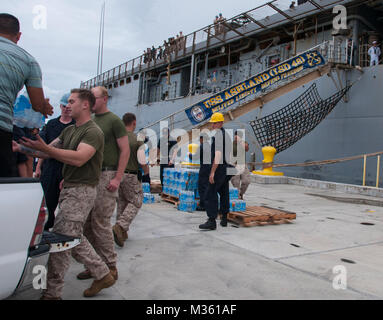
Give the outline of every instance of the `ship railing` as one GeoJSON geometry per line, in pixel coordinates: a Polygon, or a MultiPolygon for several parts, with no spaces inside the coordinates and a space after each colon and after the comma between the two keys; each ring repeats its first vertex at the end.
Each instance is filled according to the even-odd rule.
{"type": "Polygon", "coordinates": [[[141,72],[150,70],[161,65],[165,66],[181,57],[191,56],[196,53],[203,52],[210,48],[221,47],[227,43],[264,30],[268,30],[287,21],[296,23],[305,16],[309,14],[314,14],[330,8],[337,4],[345,3],[352,0],[311,0],[301,5],[289,9],[289,3],[283,0],[272,0],[251,10],[244,12],[229,19],[224,19],[217,24],[213,23],[196,31],[184,36],[174,46],[160,46],[156,48],[154,58],[143,55],[128,61],[89,80],[81,83],[81,87],[90,88],[99,85],[105,86],[110,85],[114,82],[141,72]]]}

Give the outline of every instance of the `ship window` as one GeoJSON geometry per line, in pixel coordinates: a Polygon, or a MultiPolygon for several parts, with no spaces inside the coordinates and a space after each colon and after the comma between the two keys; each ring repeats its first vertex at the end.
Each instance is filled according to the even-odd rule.
{"type": "Polygon", "coordinates": [[[225,55],[224,57],[219,58],[219,67],[223,67],[228,65],[228,59],[225,55]]]}
{"type": "Polygon", "coordinates": [[[115,82],[114,84],[114,88],[117,88],[118,86],[118,82],[115,82]]]}
{"type": "Polygon", "coordinates": [[[268,56],[266,61],[267,63],[267,68],[269,68],[273,66],[278,64],[280,61],[280,56],[279,54],[277,55],[268,56]]]}
{"type": "Polygon", "coordinates": [[[239,62],[240,58],[240,54],[239,53],[237,54],[232,54],[230,57],[230,64],[234,64],[239,62]]]}
{"type": "Polygon", "coordinates": [[[217,66],[217,60],[212,60],[214,61],[209,61],[208,63],[208,67],[209,69],[214,68],[217,66]]]}
{"type": "Polygon", "coordinates": [[[135,75],[134,76],[134,80],[138,80],[139,79],[139,75],[137,74],[135,75]]]}
{"type": "Polygon", "coordinates": [[[126,82],[127,84],[131,82],[131,77],[127,77],[129,78],[126,78],[126,82]]]}
{"type": "Polygon", "coordinates": [[[123,79],[124,80],[120,80],[120,86],[123,86],[125,84],[125,80],[123,79]]]}

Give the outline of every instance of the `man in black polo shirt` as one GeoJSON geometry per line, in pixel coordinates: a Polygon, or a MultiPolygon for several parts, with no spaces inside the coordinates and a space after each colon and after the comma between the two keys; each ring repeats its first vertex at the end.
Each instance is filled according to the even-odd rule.
{"type": "Polygon", "coordinates": [[[208,218],[207,222],[199,226],[200,229],[207,230],[216,230],[216,220],[218,213],[218,192],[220,195],[220,211],[222,215],[221,226],[226,227],[227,225],[227,215],[229,211],[229,180],[227,175],[228,161],[230,158],[228,154],[226,154],[226,146],[231,146],[230,142],[230,138],[223,127],[224,121],[224,116],[220,113],[214,113],[210,121],[212,124],[212,129],[216,131],[214,137],[212,138],[211,151],[211,167],[209,177],[209,183],[206,192],[205,204],[208,218]]]}
{"type": "Polygon", "coordinates": [[[162,130],[162,134],[159,140],[157,147],[157,156],[159,157],[160,163],[160,177],[161,185],[163,185],[163,173],[165,168],[174,168],[174,164],[172,163],[171,162],[171,155],[172,155],[171,151],[172,147],[176,145],[178,143],[175,141],[169,141],[170,137],[169,130],[167,127],[162,130]]]}
{"type": "MultiPolygon", "coordinates": [[[[39,159],[38,163],[36,167],[35,177],[41,179],[41,183],[44,191],[45,199],[48,210],[48,220],[45,225],[44,229],[48,230],[53,227],[55,217],[54,213],[58,204],[60,192],[59,185],[63,178],[62,173],[63,163],[52,158],[47,159],[39,159]]],[[[65,107],[68,105],[68,100],[70,93],[63,95],[60,101],[61,116],[51,120],[44,127],[40,134],[41,138],[45,141],[46,144],[49,144],[57,138],[66,127],[75,123],[70,114],[70,109],[65,107]]]]}
{"type": "Polygon", "coordinates": [[[199,146],[200,165],[198,183],[198,190],[200,198],[199,206],[195,209],[198,211],[205,211],[205,200],[206,192],[209,182],[209,177],[211,166],[211,154],[209,158],[210,148],[211,148],[208,142],[209,138],[207,134],[200,134],[200,148],[199,146]]]}

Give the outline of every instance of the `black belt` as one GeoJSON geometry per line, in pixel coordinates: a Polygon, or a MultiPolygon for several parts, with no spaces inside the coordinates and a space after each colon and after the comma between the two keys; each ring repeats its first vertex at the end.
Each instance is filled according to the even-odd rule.
{"type": "Polygon", "coordinates": [[[126,170],[125,169],[125,173],[138,175],[138,171],[126,170]]]}
{"type": "Polygon", "coordinates": [[[102,169],[102,171],[117,171],[117,168],[115,167],[109,167],[103,166],[102,169]]]}
{"type": "Polygon", "coordinates": [[[135,171],[129,170],[125,170],[125,173],[130,174],[132,174],[137,175],[137,179],[141,182],[142,178],[142,174],[141,171],[135,171]]]}

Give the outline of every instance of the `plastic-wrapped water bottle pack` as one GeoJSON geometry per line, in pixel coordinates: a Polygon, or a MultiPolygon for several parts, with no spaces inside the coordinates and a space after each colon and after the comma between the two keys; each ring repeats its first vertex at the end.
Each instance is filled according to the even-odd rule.
{"type": "Polygon", "coordinates": [[[151,192],[150,185],[149,183],[142,183],[142,187],[143,193],[149,193],[151,192]]]}
{"type": "Polygon", "coordinates": [[[246,211],[246,202],[243,200],[231,200],[230,203],[230,211],[233,212],[246,211]]]}
{"type": "Polygon", "coordinates": [[[190,202],[195,200],[195,193],[192,191],[187,191],[181,190],[179,194],[179,200],[182,201],[186,202],[190,202]]]}
{"type": "Polygon", "coordinates": [[[154,194],[148,193],[143,193],[143,203],[146,204],[150,204],[155,202],[155,198],[154,194]]]}
{"type": "Polygon", "coordinates": [[[178,205],[178,209],[182,211],[191,212],[195,211],[197,206],[196,195],[198,192],[198,179],[199,171],[198,169],[180,168],[164,168],[163,189],[163,193],[172,196],[179,198],[180,201],[178,205]]]}
{"type": "Polygon", "coordinates": [[[178,210],[188,212],[192,212],[196,210],[197,205],[197,201],[193,200],[191,201],[180,201],[180,203],[178,205],[178,210]]]}
{"type": "Polygon", "coordinates": [[[230,200],[235,200],[239,198],[239,194],[238,189],[234,188],[230,188],[229,191],[229,196],[230,200]]]}
{"type": "Polygon", "coordinates": [[[33,110],[30,102],[28,98],[24,95],[19,95],[16,100],[14,107],[14,125],[15,125],[21,128],[40,128],[44,126],[45,122],[45,117],[40,113],[33,110]]]}
{"type": "Polygon", "coordinates": [[[191,191],[195,192],[198,188],[198,178],[199,170],[194,169],[180,168],[164,168],[163,187],[164,185],[163,191],[164,193],[172,196],[179,197],[179,193],[182,191],[191,191]]]}
{"type": "Polygon", "coordinates": [[[148,183],[142,183],[143,199],[143,203],[146,204],[154,203],[155,201],[155,196],[151,192],[150,184],[148,183]]]}

